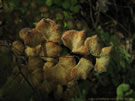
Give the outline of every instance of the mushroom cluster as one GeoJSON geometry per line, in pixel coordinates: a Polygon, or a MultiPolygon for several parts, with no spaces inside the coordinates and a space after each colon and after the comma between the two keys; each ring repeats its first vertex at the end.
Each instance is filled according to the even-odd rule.
{"type": "MultiPolygon", "coordinates": [[[[49,19],[43,19],[37,23],[37,24],[35,28],[25,28],[20,31],[19,34],[21,40],[17,40],[12,43],[12,50],[16,56],[23,56],[27,57],[28,61],[24,64],[25,63],[21,62],[21,69],[24,74],[32,84],[35,88],[37,88],[43,92],[49,93],[54,91],[54,95],[58,98],[66,98],[68,95],[68,98],[74,96],[76,92],[76,87],[78,78],[79,79],[85,79],[88,77],[88,73],[93,69],[98,72],[105,72],[110,59],[110,53],[112,49],[112,46],[102,48],[97,36],[97,35],[90,37],[85,38],[85,33],[84,31],[80,31],[72,30],[66,31],[61,35],[57,24],[53,21],[49,19]],[[62,54],[64,50],[63,46],[69,49],[72,52],[62,55],[62,54]],[[89,56],[90,54],[94,56],[96,59],[96,63],[94,64],[93,65],[92,61],[89,56]],[[78,54],[82,55],[79,57],[78,61],[76,60],[74,55],[71,54],[78,54]],[[64,87],[66,86],[66,91],[64,87]]],[[[19,70],[17,70],[17,66],[16,66],[13,71],[15,72],[19,72],[19,70]]],[[[23,78],[19,76],[19,80],[23,80],[23,78]]]]}

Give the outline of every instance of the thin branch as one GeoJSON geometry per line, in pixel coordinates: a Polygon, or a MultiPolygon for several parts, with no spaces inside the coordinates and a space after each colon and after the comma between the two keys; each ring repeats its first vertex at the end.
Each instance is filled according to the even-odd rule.
{"type": "Polygon", "coordinates": [[[124,30],[125,30],[125,33],[126,31],[129,35],[131,33],[125,28],[127,27],[125,27],[120,23],[112,17],[106,14],[103,14],[114,21],[116,21],[119,26],[124,30]]]}
{"type": "Polygon", "coordinates": [[[89,0],[90,12],[90,16],[92,23],[93,27],[95,24],[95,23],[92,12],[92,2],[93,1],[89,0]]]}
{"type": "Polygon", "coordinates": [[[21,68],[22,68],[22,67],[19,62],[18,60],[20,59],[18,56],[11,51],[11,46],[7,45],[0,45],[0,46],[4,46],[8,48],[13,55],[14,56],[15,56],[16,61],[18,69],[19,69],[19,72],[27,83],[31,88],[33,92],[33,96],[34,94],[36,96],[36,100],[39,101],[41,101],[41,99],[38,95],[37,91],[36,91],[31,83],[24,74],[21,68]]]}

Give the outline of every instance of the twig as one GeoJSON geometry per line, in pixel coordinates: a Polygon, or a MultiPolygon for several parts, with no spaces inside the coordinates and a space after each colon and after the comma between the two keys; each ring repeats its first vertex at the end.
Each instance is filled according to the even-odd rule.
{"type": "Polygon", "coordinates": [[[92,9],[92,4],[91,0],[89,0],[90,10],[90,16],[92,23],[93,27],[95,24],[95,22],[93,18],[92,9]]]}
{"type": "Polygon", "coordinates": [[[125,28],[127,27],[125,27],[120,23],[117,21],[112,17],[106,14],[103,14],[114,21],[116,21],[119,26],[124,30],[125,30],[125,33],[126,31],[129,35],[131,33],[125,28]]]}

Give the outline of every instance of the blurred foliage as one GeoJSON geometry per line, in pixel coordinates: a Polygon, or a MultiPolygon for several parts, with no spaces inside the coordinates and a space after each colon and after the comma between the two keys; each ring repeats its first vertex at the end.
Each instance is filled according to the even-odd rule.
{"type": "Polygon", "coordinates": [[[129,84],[121,83],[123,84],[120,84],[117,88],[117,101],[126,100],[130,101],[134,101],[135,99],[135,91],[132,89],[131,89],[129,84]]]}
{"type": "Polygon", "coordinates": [[[12,72],[12,68],[10,67],[12,59],[12,56],[11,52],[10,52],[8,47],[4,46],[5,45],[7,44],[2,44],[2,41],[0,41],[0,88],[2,86],[7,79],[7,78],[11,73],[12,72]]]}
{"type": "MultiPolygon", "coordinates": [[[[103,46],[108,46],[111,44],[114,46],[112,54],[112,59],[108,68],[107,72],[103,73],[91,72],[97,82],[87,79],[90,81],[81,81],[80,84],[78,94],[75,98],[71,99],[74,101],[85,101],[87,96],[92,97],[96,95],[99,96],[98,89],[101,89],[100,93],[104,92],[103,88],[110,87],[115,87],[115,89],[112,93],[112,97],[116,97],[119,101],[119,98],[126,97],[130,95],[134,94],[135,86],[135,70],[134,59],[131,59],[135,53],[131,54],[130,50],[125,48],[126,46],[125,44],[126,40],[132,39],[132,47],[135,48],[134,41],[135,43],[134,24],[133,26],[134,21],[132,17],[132,10],[134,16],[134,7],[131,6],[135,4],[133,0],[129,0],[129,3],[125,0],[117,2],[110,1],[110,3],[106,3],[107,0],[103,0],[101,4],[101,0],[97,0],[97,4],[101,6],[106,10],[101,9],[101,14],[98,10],[100,7],[95,6],[96,4],[94,0],[37,0],[3,0],[3,9],[0,9],[0,35],[1,39],[12,40],[19,39],[18,34],[19,30],[27,26],[34,27],[38,21],[42,18],[49,18],[55,20],[60,27],[63,32],[68,29],[85,30],[89,37],[90,36],[95,33],[99,35],[98,36],[103,46]],[[118,38],[116,33],[119,31],[123,33],[124,37],[121,42],[119,36],[118,38]],[[89,89],[94,89],[98,93],[91,95],[89,94],[89,89]],[[97,24],[93,24],[93,22],[99,22],[97,24]],[[98,17],[99,12],[100,14],[100,20],[98,17]],[[93,28],[94,25],[96,26],[96,29],[93,28]],[[88,11],[90,7],[92,10],[88,11]],[[125,11],[126,14],[121,12],[125,11]],[[96,88],[95,85],[100,87],[96,88]],[[98,28],[99,25],[102,28],[98,28]],[[129,27],[129,31],[125,31],[128,29],[129,27]],[[131,90],[130,86],[133,87],[131,90]],[[117,20],[114,22],[115,18],[117,20]],[[128,13],[131,11],[131,14],[128,13]],[[88,6],[92,4],[92,6],[88,6]],[[90,2],[87,1],[92,1],[90,2]]],[[[34,101],[34,100],[31,96],[31,90],[25,82],[19,84],[11,77],[7,78],[10,74],[11,70],[12,53],[9,51],[4,51],[4,52],[0,50],[0,95],[7,93],[7,95],[10,95],[9,98],[4,97],[7,100],[11,99],[13,100],[10,96],[17,96],[16,100],[21,101],[20,99],[34,101]],[[23,90],[27,88],[28,94],[23,90]],[[15,93],[19,91],[19,94],[15,93]],[[5,83],[6,79],[8,81],[5,83]],[[4,84],[3,88],[1,86],[4,84]],[[12,88],[16,88],[15,90],[12,88]]],[[[134,96],[130,96],[132,101],[134,100],[134,96]]],[[[65,54],[67,52],[65,51],[61,54],[65,54]]],[[[94,91],[91,92],[94,93],[94,91]]]]}
{"type": "Polygon", "coordinates": [[[3,100],[4,98],[4,101],[29,101],[29,99],[30,99],[32,94],[32,90],[29,85],[28,85],[26,81],[21,81],[23,82],[19,83],[16,81],[14,76],[10,76],[7,80],[3,87],[0,89],[0,96],[3,100]]]}

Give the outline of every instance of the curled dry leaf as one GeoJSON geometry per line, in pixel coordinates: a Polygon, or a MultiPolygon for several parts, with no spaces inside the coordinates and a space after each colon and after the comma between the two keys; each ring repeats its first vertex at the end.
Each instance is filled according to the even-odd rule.
{"type": "Polygon", "coordinates": [[[58,62],[58,59],[56,58],[46,57],[42,57],[40,58],[47,62],[51,62],[56,63],[58,62]]]}
{"type": "Polygon", "coordinates": [[[58,56],[60,51],[61,51],[61,47],[55,43],[51,42],[47,42],[46,45],[46,55],[49,57],[53,57],[58,56]]]}
{"type": "Polygon", "coordinates": [[[43,40],[42,34],[38,31],[36,29],[32,29],[27,32],[26,33],[28,34],[24,35],[24,39],[22,40],[24,40],[24,44],[30,46],[30,47],[34,47],[40,44],[43,40]]]}
{"type": "Polygon", "coordinates": [[[95,36],[89,37],[86,39],[86,46],[87,46],[90,53],[94,56],[99,56],[99,55],[101,51],[101,46],[98,40],[98,39],[97,35],[93,35],[95,36]]]}
{"type": "Polygon", "coordinates": [[[54,67],[48,68],[47,67],[44,71],[44,76],[46,80],[57,81],[55,82],[59,83],[63,85],[67,83],[68,81],[72,79],[70,75],[71,71],[71,70],[76,64],[76,62],[73,56],[63,56],[65,57],[60,57],[59,60],[58,65],[57,63],[54,67]]]}
{"type": "Polygon", "coordinates": [[[59,85],[58,83],[55,94],[55,98],[58,100],[60,100],[61,97],[63,93],[63,89],[62,85],[59,85]]]}
{"type": "Polygon", "coordinates": [[[77,79],[81,77],[82,79],[86,79],[87,75],[89,72],[93,67],[93,65],[91,61],[87,59],[83,58],[81,58],[77,65],[74,67],[73,66],[72,73],[71,74],[74,79],[77,78],[77,79]]]}
{"type": "Polygon", "coordinates": [[[41,83],[41,82],[43,79],[42,73],[43,74],[41,70],[42,69],[37,68],[39,69],[35,69],[32,73],[30,73],[28,77],[30,81],[31,81],[33,86],[35,87],[39,87],[41,83]]]}
{"type": "Polygon", "coordinates": [[[56,86],[55,82],[51,81],[43,80],[43,81],[39,87],[40,91],[47,93],[49,93],[54,89],[56,89],[57,84],[56,86]]]}
{"type": "Polygon", "coordinates": [[[41,45],[36,45],[38,46],[32,47],[26,46],[25,53],[27,56],[38,56],[41,51],[41,45]]]}
{"type": "Polygon", "coordinates": [[[47,68],[50,68],[54,66],[55,64],[56,66],[56,62],[54,61],[48,61],[44,64],[43,69],[44,72],[47,68]]]}
{"type": "Polygon", "coordinates": [[[65,46],[71,49],[73,53],[87,53],[88,50],[84,42],[84,38],[85,40],[84,35],[85,34],[84,31],[80,31],[71,30],[64,32],[64,33],[62,37],[62,40],[65,46]]]}
{"type": "Polygon", "coordinates": [[[36,26],[36,30],[37,30],[41,33],[43,38],[45,39],[43,40],[54,42],[59,42],[60,40],[60,33],[58,27],[54,21],[49,19],[41,19],[39,23],[38,22],[36,26]]]}
{"type": "Polygon", "coordinates": [[[43,62],[41,58],[37,57],[29,57],[28,62],[28,70],[33,71],[38,68],[39,68],[43,67],[43,62]]]}
{"type": "Polygon", "coordinates": [[[32,31],[31,30],[30,28],[24,28],[20,30],[19,35],[20,39],[25,40],[23,39],[27,36],[28,32],[32,31]]]}
{"type": "Polygon", "coordinates": [[[42,56],[50,57],[54,57],[59,56],[60,50],[61,52],[61,48],[57,43],[51,42],[46,42],[46,44],[45,42],[43,46],[42,44],[42,49],[40,53],[40,56],[44,57],[42,56]]]}
{"type": "Polygon", "coordinates": [[[95,70],[96,71],[100,73],[101,72],[105,72],[110,60],[110,55],[112,48],[112,46],[107,47],[103,48],[102,49],[102,50],[100,54],[100,57],[98,58],[96,58],[96,63],[94,68],[95,70]]]}
{"type": "Polygon", "coordinates": [[[22,54],[24,51],[24,45],[19,41],[14,41],[12,44],[12,51],[17,55],[22,55],[22,54]]]}

